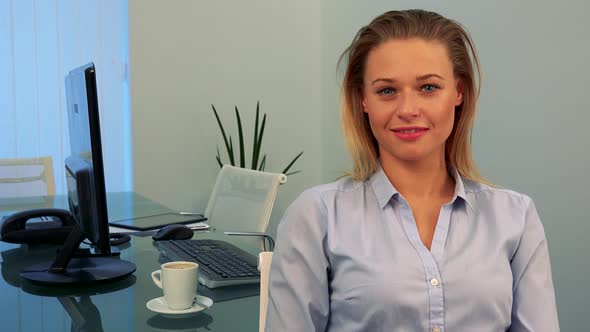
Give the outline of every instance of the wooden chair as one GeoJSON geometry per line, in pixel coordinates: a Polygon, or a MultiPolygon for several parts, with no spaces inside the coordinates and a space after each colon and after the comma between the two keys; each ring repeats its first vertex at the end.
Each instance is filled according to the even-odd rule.
{"type": "Polygon", "coordinates": [[[32,196],[51,196],[55,195],[55,183],[53,170],[52,157],[46,156],[47,157],[32,158],[0,159],[0,198],[12,198],[32,196]]]}

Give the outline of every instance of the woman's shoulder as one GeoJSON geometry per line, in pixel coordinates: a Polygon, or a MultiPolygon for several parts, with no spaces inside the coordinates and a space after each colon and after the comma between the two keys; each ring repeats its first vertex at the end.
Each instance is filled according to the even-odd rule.
{"type": "Polygon", "coordinates": [[[312,232],[320,230],[325,231],[326,227],[326,220],[328,213],[328,207],[331,203],[333,195],[332,194],[336,192],[346,191],[355,186],[354,181],[347,177],[343,177],[331,183],[317,185],[307,188],[292,201],[285,211],[279,225],[279,229],[297,229],[298,232],[305,228],[305,232],[312,232]]]}
{"type": "Polygon", "coordinates": [[[469,200],[471,200],[475,203],[482,204],[492,204],[497,207],[509,205],[521,209],[527,209],[532,202],[532,199],[527,194],[511,189],[499,186],[492,186],[482,183],[467,179],[462,179],[464,184],[465,192],[469,200]]]}
{"type": "Polygon", "coordinates": [[[362,188],[365,182],[359,181],[355,181],[349,176],[343,176],[330,183],[321,184],[310,187],[303,191],[299,197],[308,198],[324,199],[328,199],[342,193],[347,193],[356,191],[362,188]]]}
{"type": "Polygon", "coordinates": [[[314,207],[323,209],[327,205],[334,200],[340,195],[354,192],[363,187],[364,182],[354,180],[348,176],[344,176],[332,182],[313,186],[306,189],[295,199],[291,205],[292,208],[310,208],[314,207]]]}

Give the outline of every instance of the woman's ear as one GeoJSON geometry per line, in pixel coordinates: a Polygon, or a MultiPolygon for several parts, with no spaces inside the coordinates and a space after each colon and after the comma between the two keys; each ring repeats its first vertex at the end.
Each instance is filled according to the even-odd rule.
{"type": "Polygon", "coordinates": [[[464,89],[465,87],[463,82],[460,78],[457,82],[457,88],[456,86],[457,93],[455,102],[455,106],[458,106],[462,104],[463,103],[464,89]]]}

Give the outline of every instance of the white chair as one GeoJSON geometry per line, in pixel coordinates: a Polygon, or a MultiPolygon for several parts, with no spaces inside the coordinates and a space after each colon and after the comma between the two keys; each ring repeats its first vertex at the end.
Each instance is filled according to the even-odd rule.
{"type": "Polygon", "coordinates": [[[55,183],[53,171],[52,157],[48,156],[46,157],[32,158],[0,159],[0,198],[14,198],[32,196],[51,196],[55,195],[55,183]]]}
{"type": "MultiPolygon", "coordinates": [[[[219,173],[204,214],[208,219],[208,223],[216,229],[234,235],[262,235],[266,232],[279,185],[285,183],[287,179],[286,175],[282,174],[265,172],[224,165],[219,173]]],[[[245,240],[245,241],[263,248],[264,240],[258,237],[245,240]]]]}
{"type": "Polygon", "coordinates": [[[260,301],[259,324],[259,332],[264,332],[265,328],[266,315],[268,304],[268,296],[269,279],[270,267],[272,259],[272,252],[260,252],[258,258],[258,269],[260,272],[260,301]]]}

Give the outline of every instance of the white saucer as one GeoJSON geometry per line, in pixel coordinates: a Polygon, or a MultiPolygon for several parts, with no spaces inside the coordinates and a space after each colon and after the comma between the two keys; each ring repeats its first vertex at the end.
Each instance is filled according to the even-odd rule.
{"type": "MultiPolygon", "coordinates": [[[[201,311],[206,309],[195,302],[192,307],[185,309],[179,310],[169,309],[164,297],[162,296],[151,300],[146,303],[146,307],[150,310],[157,313],[167,317],[184,317],[192,315],[201,311]]],[[[202,303],[209,306],[209,307],[213,305],[213,301],[209,298],[201,295],[196,295],[197,300],[202,303]]]]}

